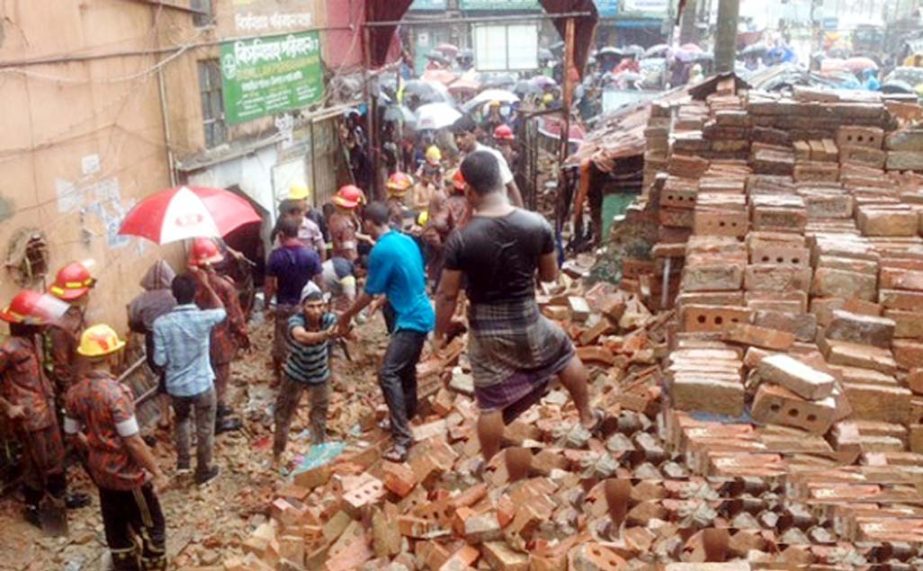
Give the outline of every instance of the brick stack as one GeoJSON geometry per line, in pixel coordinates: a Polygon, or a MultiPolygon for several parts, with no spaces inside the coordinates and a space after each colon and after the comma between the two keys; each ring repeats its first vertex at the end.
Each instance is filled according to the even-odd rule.
{"type": "MultiPolygon", "coordinates": [[[[747,165],[733,174],[713,181],[706,173],[719,171],[733,160],[712,158],[713,149],[694,152],[685,134],[673,148],[667,163],[696,164],[701,177],[684,181],[684,204],[692,204],[693,230],[681,255],[682,279],[676,301],[679,317],[666,372],[672,409],[665,413],[666,442],[682,453],[691,470],[713,477],[752,478],[798,486],[791,500],[809,507],[822,531],[803,535],[806,545],[838,540],[884,542],[909,541],[914,555],[923,543],[920,511],[901,507],[923,475],[923,398],[923,350],[923,247],[918,176],[893,172],[923,166],[923,135],[913,131],[889,132],[889,116],[880,101],[843,101],[837,96],[799,90],[793,99],[752,93],[746,97],[746,114],[709,107],[708,112],[748,134],[747,165]],[[704,413],[738,418],[737,424],[719,424],[696,416],[704,413]],[[763,429],[744,422],[748,413],[763,429]]],[[[678,243],[663,251],[677,257],[678,243]]],[[[661,195],[660,206],[672,206],[661,195]]]]}

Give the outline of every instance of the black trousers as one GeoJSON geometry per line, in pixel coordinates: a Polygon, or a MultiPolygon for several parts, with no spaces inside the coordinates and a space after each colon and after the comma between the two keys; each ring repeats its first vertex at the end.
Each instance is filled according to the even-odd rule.
{"type": "Polygon", "coordinates": [[[106,538],[116,571],[166,570],[166,525],[159,501],[150,483],[128,491],[111,490],[100,487],[100,503],[106,538]]]}
{"type": "Polygon", "coordinates": [[[425,333],[406,330],[400,330],[392,334],[390,342],[387,348],[379,374],[379,383],[389,410],[391,429],[393,442],[398,445],[409,446],[414,442],[408,421],[415,416],[417,407],[417,393],[416,366],[420,358],[426,337],[425,333]]]}

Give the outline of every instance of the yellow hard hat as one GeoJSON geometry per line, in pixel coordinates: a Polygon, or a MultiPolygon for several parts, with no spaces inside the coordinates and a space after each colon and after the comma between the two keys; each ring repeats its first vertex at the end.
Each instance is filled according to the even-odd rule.
{"type": "Polygon", "coordinates": [[[81,336],[79,347],[77,349],[78,354],[85,357],[102,357],[117,352],[125,347],[125,341],[119,339],[118,335],[109,325],[103,324],[96,324],[86,329],[81,336]]]}
{"type": "Polygon", "coordinates": [[[300,183],[295,183],[290,186],[288,197],[288,199],[293,200],[307,200],[310,196],[310,190],[306,184],[300,183]]]}
{"type": "Polygon", "coordinates": [[[428,211],[423,211],[418,215],[417,222],[418,226],[422,227],[426,225],[428,221],[429,217],[428,215],[428,211]]]}
{"type": "Polygon", "coordinates": [[[438,163],[442,158],[441,152],[439,148],[435,145],[431,145],[426,149],[425,156],[426,160],[432,163],[438,163]]]}
{"type": "Polygon", "coordinates": [[[552,93],[547,93],[543,95],[542,102],[546,104],[551,103],[554,101],[554,97],[552,93]]]}
{"type": "Polygon", "coordinates": [[[493,100],[489,102],[489,107],[499,107],[501,106],[501,102],[498,100],[493,100]]]}

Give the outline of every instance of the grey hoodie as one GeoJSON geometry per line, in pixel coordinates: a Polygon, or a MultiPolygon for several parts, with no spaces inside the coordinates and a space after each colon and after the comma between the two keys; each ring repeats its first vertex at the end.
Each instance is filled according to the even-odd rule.
{"type": "Polygon", "coordinates": [[[148,270],[142,279],[140,284],[146,291],[134,298],[128,308],[129,325],[134,330],[140,332],[151,332],[155,319],[175,308],[176,302],[171,291],[171,284],[176,274],[170,265],[164,260],[158,260],[148,270]]]}

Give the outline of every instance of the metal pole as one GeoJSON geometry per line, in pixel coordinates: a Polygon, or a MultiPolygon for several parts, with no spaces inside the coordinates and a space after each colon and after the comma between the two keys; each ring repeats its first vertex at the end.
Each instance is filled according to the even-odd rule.
{"type": "Polygon", "coordinates": [[[574,67],[574,38],[575,22],[573,18],[569,18],[566,22],[565,35],[565,52],[564,69],[563,102],[564,124],[560,137],[561,141],[560,152],[560,162],[562,166],[567,157],[569,144],[569,131],[574,87],[573,83],[573,79],[576,74],[574,67]]]}
{"type": "Polygon", "coordinates": [[[719,0],[717,32],[715,51],[715,64],[717,73],[726,73],[733,72],[736,54],[736,45],[739,16],[740,0],[719,0]]]}

